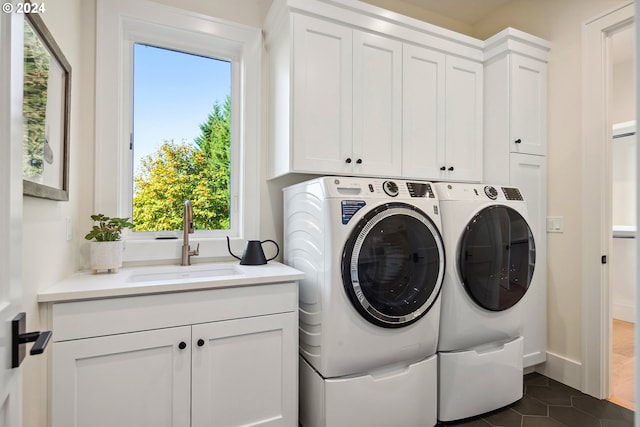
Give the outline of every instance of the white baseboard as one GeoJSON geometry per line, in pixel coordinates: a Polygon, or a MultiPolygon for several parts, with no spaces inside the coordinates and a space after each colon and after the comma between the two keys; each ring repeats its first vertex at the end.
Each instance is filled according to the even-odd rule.
{"type": "Polygon", "coordinates": [[[558,355],[551,352],[547,351],[547,358],[546,362],[536,366],[534,370],[548,377],[578,390],[581,390],[582,365],[581,362],[570,359],[564,356],[558,355]]]}
{"type": "Polygon", "coordinates": [[[612,305],[612,318],[622,320],[628,322],[635,323],[635,306],[630,304],[621,303],[613,302],[612,305]]]}

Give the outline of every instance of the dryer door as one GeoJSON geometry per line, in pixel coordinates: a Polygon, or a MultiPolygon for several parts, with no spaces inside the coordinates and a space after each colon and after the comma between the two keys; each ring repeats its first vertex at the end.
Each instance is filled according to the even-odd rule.
{"type": "Polygon", "coordinates": [[[438,297],[444,276],[445,256],[441,235],[435,225],[426,214],[414,206],[402,203],[390,203],[378,207],[365,215],[358,223],[345,245],[342,260],[342,277],[345,290],[353,305],[364,318],[375,325],[392,328],[405,326],[411,324],[427,313],[438,297]]]}
{"type": "Polygon", "coordinates": [[[485,208],[476,214],[467,225],[461,239],[458,264],[460,274],[466,291],[479,306],[492,311],[506,310],[516,304],[525,294],[531,283],[535,262],[535,245],[532,232],[525,219],[513,208],[501,205],[494,205],[485,208]]]}

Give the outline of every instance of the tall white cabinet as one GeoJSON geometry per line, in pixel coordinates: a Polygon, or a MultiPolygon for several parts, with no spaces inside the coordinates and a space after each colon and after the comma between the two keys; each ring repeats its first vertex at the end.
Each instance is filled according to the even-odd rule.
{"type": "Polygon", "coordinates": [[[519,187],[527,203],[528,213],[536,247],[536,262],[531,287],[525,297],[526,315],[523,332],[524,340],[524,366],[528,367],[544,362],[546,358],[547,277],[546,224],[547,209],[546,140],[547,65],[549,45],[546,41],[514,29],[509,28],[486,41],[484,72],[485,85],[484,118],[484,181],[488,183],[514,186],[519,187]]]}

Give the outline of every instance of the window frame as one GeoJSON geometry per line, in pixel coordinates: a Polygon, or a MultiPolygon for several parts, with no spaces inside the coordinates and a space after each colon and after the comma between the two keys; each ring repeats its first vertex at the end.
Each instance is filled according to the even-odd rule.
{"type": "MultiPolygon", "coordinates": [[[[95,185],[94,206],[95,212],[111,216],[132,217],[133,168],[130,147],[133,122],[133,46],[136,42],[230,61],[232,65],[232,79],[231,100],[232,105],[231,176],[231,230],[198,230],[191,236],[192,246],[200,244],[201,259],[227,256],[226,235],[236,241],[259,235],[259,216],[251,213],[259,212],[259,164],[260,92],[261,30],[188,11],[142,0],[98,0],[97,8],[95,185]]],[[[128,230],[122,235],[127,241],[124,262],[144,262],[179,259],[182,240],[155,240],[156,232],[132,232],[128,230]]]]}

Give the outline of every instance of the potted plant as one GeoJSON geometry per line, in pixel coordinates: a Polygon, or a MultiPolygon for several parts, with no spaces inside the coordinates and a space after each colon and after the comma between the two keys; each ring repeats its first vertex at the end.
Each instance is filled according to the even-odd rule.
{"type": "Polygon", "coordinates": [[[85,235],[85,239],[90,241],[90,267],[93,274],[95,274],[100,270],[107,270],[108,273],[115,272],[122,266],[123,241],[121,239],[121,235],[124,228],[130,228],[134,226],[129,220],[129,218],[111,218],[102,214],[91,215],[91,219],[95,222],[90,232],[85,235]]]}

